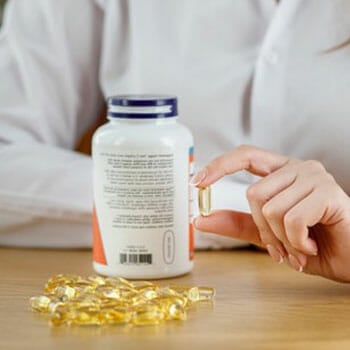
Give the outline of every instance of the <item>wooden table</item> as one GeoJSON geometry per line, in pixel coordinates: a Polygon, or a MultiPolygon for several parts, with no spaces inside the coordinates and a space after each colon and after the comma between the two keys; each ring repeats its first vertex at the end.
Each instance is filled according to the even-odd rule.
{"type": "Polygon", "coordinates": [[[45,319],[31,312],[28,302],[29,297],[40,294],[46,279],[57,273],[75,273],[84,275],[93,274],[91,263],[91,255],[89,251],[29,250],[16,249],[0,249],[0,349],[172,349],[309,349],[350,349],[350,286],[294,272],[285,266],[274,264],[266,254],[248,250],[213,252],[200,252],[196,254],[196,265],[193,273],[173,280],[162,280],[162,284],[173,282],[178,284],[209,285],[216,287],[217,295],[214,304],[203,304],[189,312],[189,316],[186,322],[175,321],[157,326],[139,327],[116,326],[112,327],[64,327],[50,328],[45,319]]]}

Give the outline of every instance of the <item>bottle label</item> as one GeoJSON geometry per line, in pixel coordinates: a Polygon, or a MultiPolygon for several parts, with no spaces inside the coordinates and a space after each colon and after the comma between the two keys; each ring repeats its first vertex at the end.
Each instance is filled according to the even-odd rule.
{"type": "Polygon", "coordinates": [[[190,195],[188,190],[188,177],[190,172],[188,162],[188,151],[179,152],[169,148],[148,150],[125,150],[116,152],[115,147],[108,145],[98,145],[94,151],[94,193],[96,209],[94,221],[94,261],[113,267],[121,267],[127,270],[157,268],[164,268],[174,265],[182,265],[192,259],[193,237],[189,239],[188,231],[193,235],[193,231],[189,223],[191,213],[189,207],[190,195]]]}

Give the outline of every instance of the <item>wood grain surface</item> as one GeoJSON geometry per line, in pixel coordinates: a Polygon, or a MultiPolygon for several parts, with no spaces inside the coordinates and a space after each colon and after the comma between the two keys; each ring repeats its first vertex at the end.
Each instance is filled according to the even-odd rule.
{"type": "Polygon", "coordinates": [[[156,326],[140,327],[119,326],[101,327],[64,327],[52,328],[48,326],[46,319],[30,310],[28,300],[30,296],[41,294],[45,280],[56,273],[75,273],[85,275],[93,274],[91,263],[91,253],[87,251],[8,249],[0,249],[0,349],[168,349],[333,349],[350,349],[350,286],[295,272],[287,267],[273,263],[265,253],[248,250],[197,252],[195,262],[195,268],[192,273],[179,278],[159,281],[160,285],[170,283],[196,285],[210,285],[216,287],[217,295],[214,303],[199,305],[189,312],[188,320],[184,322],[173,321],[156,326]]]}

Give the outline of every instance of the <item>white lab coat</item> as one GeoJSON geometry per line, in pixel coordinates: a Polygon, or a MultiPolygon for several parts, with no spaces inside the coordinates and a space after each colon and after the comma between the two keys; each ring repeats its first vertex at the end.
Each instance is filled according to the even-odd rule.
{"type": "MultiPolygon", "coordinates": [[[[321,160],[346,191],[350,192],[350,45],[330,53],[325,51],[347,40],[350,35],[350,0],[283,0],[278,7],[275,0],[129,0],[59,0],[10,0],[6,10],[0,41],[0,245],[82,247],[91,245],[90,216],[92,204],[91,158],[73,151],[78,139],[95,121],[107,96],[128,93],[170,93],[179,96],[180,120],[192,129],[195,139],[197,170],[213,158],[242,143],[249,143],[292,156],[307,159],[313,158],[321,160]]],[[[236,183],[235,176],[220,181],[214,189],[215,208],[247,209],[243,188],[236,183]]],[[[219,247],[236,245],[236,241],[209,236],[197,236],[197,247],[219,247]]]]}

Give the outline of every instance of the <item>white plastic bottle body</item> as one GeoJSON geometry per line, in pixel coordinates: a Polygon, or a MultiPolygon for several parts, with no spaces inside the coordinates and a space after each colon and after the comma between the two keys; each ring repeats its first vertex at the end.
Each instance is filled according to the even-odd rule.
{"type": "Polygon", "coordinates": [[[139,279],[146,278],[165,278],[185,274],[193,268],[193,231],[190,220],[191,212],[191,199],[189,181],[193,158],[193,140],[190,131],[176,121],[176,117],[153,119],[115,119],[98,129],[93,138],[94,188],[94,213],[93,224],[94,228],[93,263],[94,268],[99,274],[139,279]]]}

